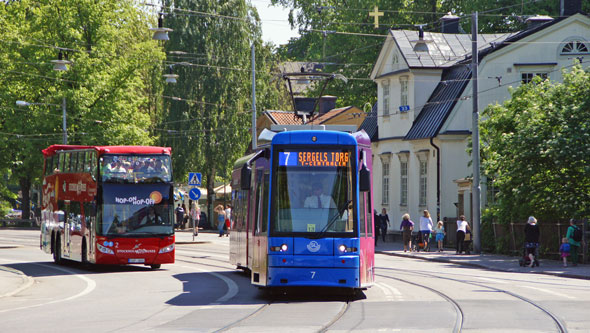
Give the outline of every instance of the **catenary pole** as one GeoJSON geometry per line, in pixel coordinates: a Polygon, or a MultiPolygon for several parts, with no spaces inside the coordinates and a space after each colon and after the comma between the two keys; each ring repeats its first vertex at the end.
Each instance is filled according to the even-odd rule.
{"type": "Polygon", "coordinates": [[[478,52],[477,45],[478,23],[478,12],[472,13],[472,85],[473,89],[472,96],[473,103],[472,122],[472,155],[473,175],[472,204],[473,226],[473,241],[475,253],[481,253],[481,246],[480,219],[481,215],[480,198],[480,157],[479,128],[478,91],[478,52]]]}
{"type": "Polygon", "coordinates": [[[252,74],[252,149],[253,151],[257,149],[257,140],[256,135],[257,137],[256,124],[256,96],[255,73],[255,45],[253,41],[251,48],[251,52],[252,74]]]}
{"type": "Polygon", "coordinates": [[[68,140],[67,135],[67,129],[66,103],[66,99],[67,98],[63,97],[62,102],[62,122],[63,140],[63,144],[66,145],[68,140]]]}

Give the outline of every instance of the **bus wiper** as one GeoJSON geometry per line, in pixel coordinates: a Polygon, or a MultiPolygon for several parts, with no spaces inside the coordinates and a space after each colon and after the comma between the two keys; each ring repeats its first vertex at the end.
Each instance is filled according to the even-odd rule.
{"type": "Polygon", "coordinates": [[[352,201],[353,200],[349,200],[346,202],[338,208],[336,214],[332,216],[332,217],[328,223],[316,236],[310,238],[315,239],[323,238],[324,235],[327,231],[337,220],[337,219],[344,211],[352,201]]]}

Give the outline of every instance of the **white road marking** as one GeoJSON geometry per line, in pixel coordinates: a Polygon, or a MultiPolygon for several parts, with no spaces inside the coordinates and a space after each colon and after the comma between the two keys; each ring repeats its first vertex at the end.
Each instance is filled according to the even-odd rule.
{"type": "Polygon", "coordinates": [[[576,299],[576,297],[571,296],[557,292],[554,291],[541,288],[529,286],[522,286],[524,287],[535,290],[547,293],[553,295],[562,297],[570,299],[576,299]]]}
{"type": "Polygon", "coordinates": [[[186,268],[192,270],[198,270],[212,275],[220,279],[225,282],[228,287],[226,294],[219,298],[214,302],[209,305],[218,305],[234,297],[238,292],[238,286],[234,281],[227,277],[215,272],[208,271],[203,269],[187,266],[178,265],[181,267],[186,268]]]}
{"type": "Polygon", "coordinates": [[[477,279],[489,282],[500,284],[505,284],[508,282],[493,279],[489,278],[479,277],[474,277],[477,279]]]}
{"type": "Polygon", "coordinates": [[[26,309],[43,306],[50,304],[61,303],[59,302],[69,301],[83,296],[88,294],[94,290],[96,286],[95,281],[83,275],[77,274],[70,270],[59,267],[55,265],[42,264],[34,263],[29,263],[34,265],[52,267],[50,268],[55,269],[76,277],[86,282],[86,288],[82,291],[74,295],[67,298],[52,301],[33,305],[2,310],[0,310],[0,313],[8,312],[10,311],[26,309]]]}
{"type": "Polygon", "coordinates": [[[6,271],[17,275],[23,280],[24,280],[24,283],[20,286],[14,290],[6,293],[4,294],[0,294],[0,298],[12,296],[19,293],[33,285],[34,281],[34,279],[28,276],[22,272],[18,270],[8,267],[0,266],[0,270],[6,271]]]}
{"type": "Polygon", "coordinates": [[[375,285],[376,286],[383,291],[388,301],[403,301],[404,299],[402,295],[399,291],[399,290],[394,287],[391,286],[384,283],[377,282],[375,285]]]}

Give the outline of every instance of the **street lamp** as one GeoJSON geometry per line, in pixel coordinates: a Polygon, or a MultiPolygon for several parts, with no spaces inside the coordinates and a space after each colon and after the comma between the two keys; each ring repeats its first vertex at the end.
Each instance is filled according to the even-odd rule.
{"type": "Polygon", "coordinates": [[[25,101],[19,100],[16,101],[16,105],[20,107],[27,107],[31,105],[40,105],[61,106],[62,108],[62,121],[63,141],[63,145],[67,144],[67,132],[66,127],[67,123],[66,112],[66,101],[65,97],[63,97],[61,105],[57,104],[45,103],[33,103],[25,101]]]}
{"type": "Polygon", "coordinates": [[[169,40],[168,33],[173,31],[173,29],[163,27],[163,19],[164,13],[159,13],[158,22],[158,28],[150,28],[151,31],[155,31],[152,37],[155,40],[162,40],[166,41],[169,40]]]}

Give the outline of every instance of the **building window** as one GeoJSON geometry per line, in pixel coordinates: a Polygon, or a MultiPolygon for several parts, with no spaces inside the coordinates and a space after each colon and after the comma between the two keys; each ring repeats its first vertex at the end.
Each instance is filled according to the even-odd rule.
{"type": "Polygon", "coordinates": [[[419,194],[419,205],[422,206],[426,206],[427,202],[427,161],[420,161],[420,173],[419,194]]]}
{"type": "Polygon", "coordinates": [[[408,163],[407,161],[405,162],[400,162],[400,205],[403,206],[407,206],[408,188],[408,163]]]}
{"type": "Polygon", "coordinates": [[[546,80],[548,77],[548,73],[544,72],[540,72],[542,73],[521,73],[521,80],[523,84],[526,84],[532,82],[534,77],[537,76],[541,77],[542,80],[546,80]]]}
{"type": "Polygon", "coordinates": [[[588,54],[589,52],[589,46],[585,43],[579,40],[574,40],[576,41],[571,41],[566,43],[563,47],[561,51],[562,56],[563,55],[582,54],[588,54]]]}
{"type": "Polygon", "coordinates": [[[397,52],[394,51],[392,54],[392,64],[398,64],[398,56],[397,52]]]}
{"type": "Polygon", "coordinates": [[[383,103],[383,115],[385,116],[389,115],[389,100],[390,90],[390,86],[388,82],[384,82],[382,85],[382,91],[383,99],[382,97],[383,103]]]}
{"type": "Polygon", "coordinates": [[[386,205],[389,203],[389,169],[390,165],[389,161],[382,161],[382,203],[386,205]]]}
{"type": "Polygon", "coordinates": [[[406,78],[400,78],[400,88],[401,86],[400,93],[400,104],[401,106],[405,106],[408,105],[408,79],[406,78]]]}

